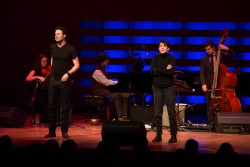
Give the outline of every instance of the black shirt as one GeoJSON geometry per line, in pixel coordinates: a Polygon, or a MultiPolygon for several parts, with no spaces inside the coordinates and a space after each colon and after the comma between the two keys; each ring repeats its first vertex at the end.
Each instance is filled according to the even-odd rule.
{"type": "Polygon", "coordinates": [[[153,57],[151,65],[150,74],[152,75],[153,79],[153,86],[161,88],[169,87],[173,85],[174,85],[174,75],[173,77],[174,72],[175,60],[174,56],[168,53],[163,53],[165,54],[158,54],[153,57]],[[166,69],[169,64],[173,66],[172,67],[171,69],[166,69]]]}
{"type": "Polygon", "coordinates": [[[77,53],[76,49],[71,45],[67,43],[61,47],[58,47],[57,43],[53,44],[51,44],[50,48],[51,54],[51,58],[53,58],[51,73],[51,77],[52,77],[58,80],[61,80],[62,76],[66,73],[71,69],[73,64],[72,59],[74,59],[78,56],[77,53]]]}

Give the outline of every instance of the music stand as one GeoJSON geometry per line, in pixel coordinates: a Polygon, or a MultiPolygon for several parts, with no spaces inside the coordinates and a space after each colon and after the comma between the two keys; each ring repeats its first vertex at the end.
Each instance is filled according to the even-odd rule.
{"type": "MultiPolygon", "coordinates": [[[[144,60],[141,58],[140,53],[138,53],[133,55],[138,56],[138,60],[131,66],[129,73],[129,84],[128,89],[129,93],[128,98],[128,105],[127,118],[129,118],[131,114],[131,100],[132,92],[131,94],[132,88],[132,80],[135,74],[139,74],[142,73],[144,66],[144,60]]],[[[134,98],[134,105],[137,106],[137,98],[138,98],[137,96],[141,97],[141,95],[138,95],[138,92],[134,92],[133,94],[134,98]]]]}
{"type": "Polygon", "coordinates": [[[176,79],[174,81],[176,92],[177,90],[177,100],[178,98],[177,103],[177,110],[178,116],[177,114],[178,118],[178,125],[179,123],[179,113],[184,111],[192,106],[196,105],[197,104],[189,105],[189,107],[181,110],[181,111],[179,110],[180,98],[179,96],[180,92],[194,92],[193,88],[192,90],[191,88],[184,80],[180,80],[176,79]]]}

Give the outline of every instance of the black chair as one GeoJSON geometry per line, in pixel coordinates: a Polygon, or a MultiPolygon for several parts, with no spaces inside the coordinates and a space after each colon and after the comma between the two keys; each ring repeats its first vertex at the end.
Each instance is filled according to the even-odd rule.
{"type": "Polygon", "coordinates": [[[85,106],[87,110],[87,114],[86,118],[92,119],[93,118],[93,114],[97,112],[98,113],[104,115],[104,119],[109,120],[110,118],[110,113],[108,103],[108,99],[102,96],[96,95],[85,95],[84,98],[84,106],[85,106]]]}

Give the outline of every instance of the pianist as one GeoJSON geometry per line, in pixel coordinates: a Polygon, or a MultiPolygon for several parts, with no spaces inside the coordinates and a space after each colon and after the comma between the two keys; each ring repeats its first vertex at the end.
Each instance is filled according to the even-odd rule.
{"type": "Polygon", "coordinates": [[[93,73],[92,78],[92,92],[94,95],[98,95],[103,96],[108,99],[111,99],[115,101],[116,110],[117,112],[117,119],[114,120],[123,121],[127,114],[124,108],[127,108],[123,102],[123,98],[121,94],[112,92],[109,90],[110,86],[115,85],[119,82],[118,81],[114,81],[110,79],[109,80],[107,69],[106,71],[106,67],[109,63],[109,58],[107,54],[105,53],[99,53],[96,58],[96,63],[97,65],[93,73]]]}

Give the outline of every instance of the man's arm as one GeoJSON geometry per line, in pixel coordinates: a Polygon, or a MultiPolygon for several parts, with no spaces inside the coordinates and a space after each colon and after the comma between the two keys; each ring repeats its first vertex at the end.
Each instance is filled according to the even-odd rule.
{"type": "Polygon", "coordinates": [[[99,70],[95,70],[92,76],[96,81],[103,85],[108,86],[114,85],[118,83],[118,81],[114,81],[110,79],[109,79],[99,70]]]}
{"type": "Polygon", "coordinates": [[[77,71],[80,67],[79,59],[80,58],[76,57],[72,60],[73,62],[73,67],[62,76],[61,81],[67,81],[69,79],[70,75],[71,75],[77,71]]]}
{"type": "Polygon", "coordinates": [[[205,71],[205,61],[203,57],[200,62],[200,80],[202,88],[202,89],[205,93],[207,90],[206,80],[205,71]]]}
{"type": "Polygon", "coordinates": [[[77,57],[72,60],[73,62],[73,67],[67,72],[71,75],[77,71],[80,67],[79,58],[77,57]]]}
{"type": "Polygon", "coordinates": [[[223,53],[223,57],[228,58],[232,58],[236,57],[236,55],[233,49],[232,49],[225,45],[221,44],[218,46],[218,50],[219,48],[223,53]]]}

